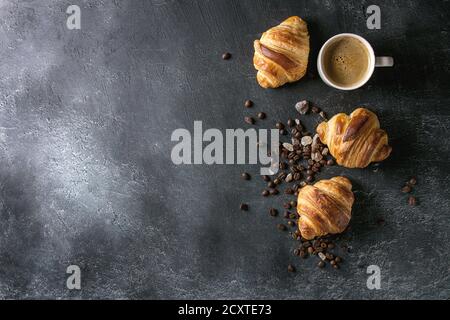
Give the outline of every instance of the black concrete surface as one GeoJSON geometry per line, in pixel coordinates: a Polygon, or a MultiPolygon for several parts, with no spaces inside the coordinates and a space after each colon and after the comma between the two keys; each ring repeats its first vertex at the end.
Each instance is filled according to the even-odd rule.
{"type": "MultiPolygon", "coordinates": [[[[449,1],[177,1],[173,0],[125,1],[66,1],[32,0],[28,1],[2,1],[0,8],[0,298],[131,298],[164,299],[168,298],[375,299],[446,299],[450,298],[449,232],[450,168],[449,1]],[[280,206],[282,196],[264,200],[260,195],[262,186],[256,165],[173,165],[170,157],[172,132],[177,128],[192,129],[194,120],[202,120],[205,128],[245,128],[243,117],[264,110],[269,118],[258,122],[257,128],[271,128],[276,121],[295,116],[294,103],[304,98],[314,102],[331,115],[365,105],[377,113],[394,149],[391,156],[377,167],[352,170],[335,166],[321,175],[322,179],[342,173],[352,180],[356,197],[350,231],[341,237],[351,248],[340,270],[317,270],[315,258],[302,261],[292,255],[295,243],[276,229],[277,222],[266,213],[270,205],[280,206]],[[307,20],[311,37],[310,75],[298,82],[273,91],[258,87],[252,62],[253,42],[262,32],[294,14],[307,20]],[[317,76],[315,61],[320,45],[333,34],[353,31],[371,42],[377,54],[394,56],[395,68],[377,70],[367,86],[347,93],[327,87],[317,76]],[[407,206],[407,196],[399,192],[405,180],[414,175],[420,181],[414,192],[420,201],[418,207],[407,206]],[[82,290],[67,290],[65,269],[72,264],[81,266],[82,290]],[[365,9],[373,3],[381,7],[381,30],[367,30],[365,9]],[[81,7],[81,30],[67,30],[65,10],[72,3],[81,7]],[[366,289],[366,267],[377,264],[382,272],[381,290],[366,289]],[[251,172],[254,179],[244,183],[238,178],[242,171],[251,172]],[[251,205],[248,214],[238,211],[241,200],[251,205]],[[244,99],[252,99],[256,105],[248,111],[243,106],[244,99]],[[220,57],[224,51],[232,52],[232,59],[224,62],[220,57]],[[289,262],[298,267],[295,275],[287,272],[289,262]]],[[[304,120],[313,127],[314,118],[304,120]]]]}

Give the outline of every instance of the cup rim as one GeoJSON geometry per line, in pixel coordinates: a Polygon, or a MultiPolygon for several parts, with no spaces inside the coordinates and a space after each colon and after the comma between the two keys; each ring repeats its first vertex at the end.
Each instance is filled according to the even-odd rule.
{"type": "Polygon", "coordinates": [[[337,89],[349,91],[359,88],[366,84],[371,77],[374,71],[375,67],[375,56],[374,51],[372,47],[368,41],[363,37],[353,33],[340,33],[333,36],[326,41],[322,46],[319,52],[317,60],[317,66],[319,74],[322,80],[328,85],[337,89]],[[368,70],[363,80],[352,86],[341,86],[334,83],[329,79],[323,70],[322,58],[324,50],[330,43],[336,39],[343,37],[352,37],[357,39],[363,43],[366,47],[369,53],[370,59],[369,63],[368,70]]]}

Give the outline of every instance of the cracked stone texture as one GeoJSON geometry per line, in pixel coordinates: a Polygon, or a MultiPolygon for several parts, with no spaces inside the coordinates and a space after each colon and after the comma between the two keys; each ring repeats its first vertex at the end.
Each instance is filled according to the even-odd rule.
{"type": "MultiPolygon", "coordinates": [[[[367,30],[365,9],[372,1],[185,1],[163,0],[141,1],[76,1],[81,8],[81,30],[70,31],[65,26],[69,1],[34,0],[24,1],[0,1],[0,298],[155,298],[398,299],[449,298],[450,154],[449,1],[378,1],[382,15],[381,30],[367,30]],[[324,179],[341,173],[352,180],[356,197],[350,231],[340,238],[352,248],[340,270],[317,270],[315,258],[302,261],[291,254],[295,244],[286,234],[276,230],[277,222],[266,213],[271,204],[281,209],[283,196],[261,199],[262,180],[257,177],[259,165],[174,165],[170,160],[171,134],[176,127],[192,130],[194,120],[202,120],[204,128],[244,128],[243,117],[264,110],[269,118],[256,124],[260,128],[270,128],[275,121],[295,117],[294,103],[302,99],[312,100],[329,114],[352,111],[356,106],[369,106],[378,115],[394,149],[391,157],[378,166],[353,170],[335,167],[319,175],[324,179]],[[257,85],[252,60],[254,38],[292,14],[307,20],[311,36],[310,75],[297,83],[274,90],[264,90],[257,85]],[[395,56],[395,67],[377,70],[367,86],[347,93],[327,87],[317,76],[315,62],[320,45],[332,35],[350,31],[368,38],[378,54],[395,56]],[[65,287],[67,265],[78,264],[82,271],[82,289],[71,291],[65,287]],[[421,205],[409,208],[406,196],[399,191],[404,182],[414,174],[420,182],[414,192],[421,205]],[[378,264],[382,273],[381,290],[366,289],[366,267],[378,264]],[[242,171],[251,172],[254,179],[245,183],[238,178],[242,171]],[[241,200],[251,205],[248,214],[238,211],[241,200]],[[243,100],[251,98],[255,103],[254,109],[244,109],[243,100]],[[232,60],[223,61],[220,55],[227,50],[233,54],[232,60]],[[298,268],[296,275],[287,273],[288,262],[298,268]],[[385,224],[376,224],[381,217],[385,224]]],[[[311,128],[318,122],[310,116],[303,121],[311,128]]]]}

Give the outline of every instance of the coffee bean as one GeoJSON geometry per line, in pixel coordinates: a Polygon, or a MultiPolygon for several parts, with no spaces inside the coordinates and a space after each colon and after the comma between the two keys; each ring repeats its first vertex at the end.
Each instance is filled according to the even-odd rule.
{"type": "Polygon", "coordinates": [[[261,176],[263,177],[263,180],[267,182],[271,180],[270,176],[266,175],[261,176]]]}
{"type": "Polygon", "coordinates": [[[270,195],[268,194],[270,194],[268,190],[266,190],[266,189],[262,191],[262,196],[266,197],[270,195]]]}
{"type": "Polygon", "coordinates": [[[250,117],[244,117],[244,121],[248,124],[253,125],[255,122],[254,118],[250,117]]]}
{"type": "Polygon", "coordinates": [[[330,264],[334,266],[335,264],[336,266],[336,262],[333,260],[329,262],[331,263],[330,264]]]}
{"type": "Polygon", "coordinates": [[[290,203],[284,203],[283,206],[285,209],[291,209],[291,207],[290,203]]]}
{"type": "Polygon", "coordinates": [[[296,270],[294,266],[290,264],[288,266],[288,272],[294,273],[295,271],[296,273],[296,270]]]}
{"type": "Polygon", "coordinates": [[[228,52],[226,52],[222,54],[222,58],[223,60],[227,60],[231,58],[231,54],[228,52]]]}
{"type": "Polygon", "coordinates": [[[408,200],[409,205],[412,206],[416,206],[417,202],[416,198],[412,196],[410,196],[408,200]]]}
{"type": "Polygon", "coordinates": [[[402,192],[405,193],[410,193],[412,189],[409,185],[405,185],[402,189],[402,192]]]}
{"type": "Polygon", "coordinates": [[[248,173],[245,172],[241,174],[241,178],[244,180],[250,180],[251,177],[250,176],[248,173]]]}
{"type": "Polygon", "coordinates": [[[289,188],[285,189],[285,194],[290,194],[291,196],[294,192],[294,190],[292,188],[289,188]]]}
{"type": "Polygon", "coordinates": [[[295,224],[293,221],[288,221],[288,225],[292,227],[296,225],[295,224]]]}
{"type": "Polygon", "coordinates": [[[308,247],[307,251],[309,251],[307,252],[311,254],[314,253],[315,250],[314,249],[311,245],[310,247],[308,247]]]}
{"type": "Polygon", "coordinates": [[[295,256],[299,256],[300,254],[300,250],[298,249],[294,249],[293,253],[295,256]]]}
{"type": "Polygon", "coordinates": [[[277,227],[280,231],[286,231],[287,229],[287,227],[283,224],[278,224],[277,227]]]}
{"type": "Polygon", "coordinates": [[[246,108],[251,108],[253,105],[253,101],[251,100],[246,100],[244,104],[246,108]]]}
{"type": "Polygon", "coordinates": [[[240,206],[240,210],[244,211],[248,211],[249,208],[247,204],[243,203],[241,203],[240,206]]]}
{"type": "Polygon", "coordinates": [[[293,200],[291,201],[290,202],[291,207],[296,208],[297,206],[297,202],[293,200]]]}
{"type": "Polygon", "coordinates": [[[407,182],[411,185],[416,185],[417,181],[415,177],[413,177],[407,182]]]}
{"type": "Polygon", "coordinates": [[[291,119],[288,119],[287,122],[288,127],[292,127],[295,126],[295,121],[291,119]]]}
{"type": "Polygon", "coordinates": [[[275,126],[276,126],[277,129],[281,130],[285,128],[284,124],[280,122],[277,122],[275,126]]]}
{"type": "Polygon", "coordinates": [[[309,110],[309,102],[305,100],[302,101],[298,102],[297,102],[295,106],[296,111],[303,115],[307,113],[309,110]]]}
{"type": "Polygon", "coordinates": [[[311,182],[315,179],[314,178],[312,175],[308,175],[310,176],[307,176],[306,180],[309,182],[311,182]]]}
{"type": "Polygon", "coordinates": [[[322,118],[325,120],[327,120],[327,117],[325,112],[324,111],[320,111],[319,114],[321,117],[322,118]]]}
{"type": "Polygon", "coordinates": [[[328,249],[332,249],[336,246],[332,243],[329,243],[328,245],[328,249]]]}
{"type": "Polygon", "coordinates": [[[263,112],[259,112],[257,115],[258,118],[261,119],[265,119],[266,118],[266,114],[263,112]]]}
{"type": "Polygon", "coordinates": [[[279,194],[279,193],[278,189],[270,189],[269,192],[271,195],[275,195],[279,194]]]}
{"type": "Polygon", "coordinates": [[[333,265],[334,270],[335,269],[339,269],[340,268],[338,264],[334,264],[336,265],[333,265]]]}
{"type": "Polygon", "coordinates": [[[300,250],[299,256],[302,258],[306,258],[307,257],[307,253],[303,250],[300,250]]]}
{"type": "Polygon", "coordinates": [[[281,134],[279,135],[287,135],[287,131],[285,129],[281,129],[279,133],[281,134]]]}
{"type": "Polygon", "coordinates": [[[324,268],[325,266],[325,262],[323,261],[319,261],[318,266],[320,268],[324,268]]]}
{"type": "Polygon", "coordinates": [[[273,217],[276,217],[278,214],[278,210],[274,208],[270,208],[269,210],[269,214],[273,217]]]}
{"type": "Polygon", "coordinates": [[[276,188],[276,184],[272,181],[269,181],[267,185],[268,187],[269,188],[276,188]]]}
{"type": "Polygon", "coordinates": [[[326,166],[330,166],[334,165],[334,161],[331,159],[329,159],[326,164],[328,165],[326,166]]]}
{"type": "Polygon", "coordinates": [[[279,178],[275,178],[273,182],[277,185],[281,183],[281,180],[279,178]]]}
{"type": "Polygon", "coordinates": [[[336,256],[334,260],[337,262],[335,263],[339,263],[342,262],[342,258],[338,256],[337,257],[336,256]]]}
{"type": "Polygon", "coordinates": [[[320,108],[316,107],[318,106],[313,106],[311,110],[313,113],[319,113],[321,111],[320,108]]]}
{"type": "Polygon", "coordinates": [[[288,211],[284,211],[284,216],[283,214],[284,218],[289,219],[290,217],[290,212],[288,211]]]}
{"type": "Polygon", "coordinates": [[[330,253],[326,253],[325,255],[327,260],[333,260],[334,259],[334,255],[330,253]]]}

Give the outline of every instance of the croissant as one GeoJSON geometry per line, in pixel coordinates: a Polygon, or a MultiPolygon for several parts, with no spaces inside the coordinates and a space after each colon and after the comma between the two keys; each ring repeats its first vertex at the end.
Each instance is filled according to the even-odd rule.
{"type": "Polygon", "coordinates": [[[318,236],[340,233],[345,230],[351,218],[351,210],[354,200],[351,183],[346,177],[338,176],[327,180],[321,180],[312,185],[307,185],[300,189],[298,196],[297,209],[299,216],[298,223],[298,227],[302,237],[308,240],[318,236]]]}
{"type": "Polygon", "coordinates": [[[372,112],[364,108],[358,108],[352,112],[349,117],[343,113],[338,114],[334,116],[327,122],[323,122],[319,124],[316,130],[322,143],[326,144],[331,154],[335,157],[338,164],[350,168],[363,168],[367,166],[372,162],[378,162],[387,158],[390,154],[392,149],[388,144],[388,137],[386,132],[381,129],[377,116],[372,112]]]}
{"type": "Polygon", "coordinates": [[[263,33],[261,39],[254,41],[254,47],[255,51],[253,60],[254,66],[258,71],[257,76],[257,80],[261,87],[266,88],[276,88],[288,82],[295,82],[302,78],[306,72],[308,62],[309,48],[309,36],[306,22],[297,16],[292,16],[284,21],[279,25],[272,28],[263,33]]]}

